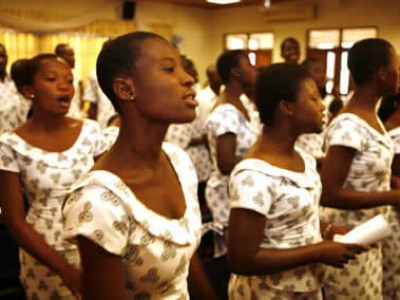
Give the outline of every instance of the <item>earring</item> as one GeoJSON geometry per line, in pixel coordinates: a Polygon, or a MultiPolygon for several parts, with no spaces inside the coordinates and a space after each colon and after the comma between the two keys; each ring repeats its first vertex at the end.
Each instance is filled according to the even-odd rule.
{"type": "Polygon", "coordinates": [[[32,93],[30,96],[31,99],[34,99],[35,97],[34,93],[33,95],[32,93]]]}
{"type": "Polygon", "coordinates": [[[134,91],[132,89],[130,92],[130,101],[134,101],[135,100],[135,96],[136,96],[134,91]]]}

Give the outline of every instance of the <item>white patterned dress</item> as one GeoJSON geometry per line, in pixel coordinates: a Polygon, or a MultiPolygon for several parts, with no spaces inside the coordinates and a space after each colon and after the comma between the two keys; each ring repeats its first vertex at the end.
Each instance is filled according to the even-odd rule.
{"type": "MultiPolygon", "coordinates": [[[[383,258],[383,294],[385,300],[400,300],[400,225],[400,210],[390,206],[388,209],[388,217],[392,230],[392,234],[391,238],[386,239],[382,242],[383,258]]],[[[400,127],[388,131],[388,133],[394,142],[395,150],[395,155],[400,155],[400,127]]]]}
{"type": "Polygon", "coordinates": [[[29,110],[31,107],[32,101],[25,99],[21,94],[15,94],[6,105],[0,107],[0,134],[7,131],[11,131],[25,122],[26,122],[29,110]]]}
{"type": "MultiPolygon", "coordinates": [[[[319,175],[316,169],[316,163],[314,158],[298,149],[297,150],[304,162],[305,168],[304,172],[296,172],[276,167],[262,160],[251,158],[241,161],[234,169],[231,174],[229,186],[231,209],[239,208],[253,211],[264,216],[266,220],[263,239],[260,248],[283,249],[288,249],[317,243],[322,241],[320,230],[319,203],[322,188],[319,175]]],[[[229,287],[229,296],[231,300],[254,299],[302,299],[306,300],[317,299],[322,299],[321,291],[323,279],[323,267],[319,264],[310,264],[285,271],[262,275],[247,276],[232,274],[229,287]]]]}
{"type": "Polygon", "coordinates": [[[174,145],[164,143],[163,149],[171,161],[180,182],[186,203],[186,210],[183,217],[179,219],[168,219],[147,208],[124,183],[121,179],[112,173],[102,170],[96,170],[91,172],[76,186],[77,190],[66,201],[63,213],[65,218],[64,225],[64,234],[66,239],[75,241],[78,235],[85,236],[112,254],[122,257],[125,264],[126,274],[127,299],[189,299],[187,284],[188,269],[190,260],[200,241],[201,229],[201,217],[196,194],[197,180],[194,168],[188,156],[181,149],[174,145]]]}
{"type": "MultiPolygon", "coordinates": [[[[0,136],[0,169],[12,172],[19,173],[24,193],[28,201],[29,208],[26,218],[27,222],[44,238],[47,243],[68,260],[71,264],[78,265],[79,259],[76,246],[65,242],[61,237],[62,226],[61,215],[61,206],[72,185],[94,165],[94,158],[104,151],[106,144],[101,133],[100,127],[96,122],[89,120],[84,120],[80,134],[73,146],[64,152],[50,152],[32,146],[14,132],[7,132],[0,136]]],[[[54,299],[74,299],[71,293],[65,286],[57,275],[26,252],[20,249],[20,260],[21,264],[20,277],[28,298],[41,300],[54,299]]]]}
{"type": "MultiPolygon", "coordinates": [[[[218,168],[217,157],[217,138],[228,133],[232,133],[236,135],[236,146],[235,155],[238,157],[244,156],[257,139],[258,129],[244,117],[244,115],[234,106],[228,103],[219,105],[210,115],[207,120],[205,125],[213,166],[210,178],[207,182],[206,193],[206,197],[207,203],[212,213],[213,221],[224,227],[228,227],[229,213],[229,200],[228,189],[229,175],[225,175],[220,172],[218,168]]],[[[215,242],[215,256],[217,257],[226,254],[226,246],[224,242],[224,238],[221,239],[217,238],[215,242]]]]}
{"type": "MultiPolygon", "coordinates": [[[[394,151],[393,142],[387,133],[381,134],[356,115],[349,113],[344,113],[337,116],[327,129],[326,140],[327,147],[334,146],[341,146],[351,148],[356,151],[348,174],[342,187],[346,189],[364,192],[384,192],[390,190],[391,167],[394,151]]],[[[382,299],[382,256],[380,242],[377,247],[359,255],[342,269],[327,268],[328,278],[325,287],[325,293],[328,299],[370,299],[377,300],[382,299]]],[[[368,209],[346,210],[327,208],[323,208],[323,218],[328,222],[352,228],[381,213],[387,218],[387,207],[382,206],[368,209]]]]}

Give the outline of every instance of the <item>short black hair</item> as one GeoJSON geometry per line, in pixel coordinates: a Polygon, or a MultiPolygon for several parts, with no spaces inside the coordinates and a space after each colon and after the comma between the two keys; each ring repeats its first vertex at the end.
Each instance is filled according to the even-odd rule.
{"type": "Polygon", "coordinates": [[[298,47],[300,47],[300,43],[299,42],[296,38],[292,37],[289,37],[285,38],[282,42],[280,46],[280,50],[282,54],[283,50],[287,43],[291,42],[292,43],[297,44],[298,47]]]}
{"type": "Polygon", "coordinates": [[[243,50],[229,50],[220,55],[217,60],[217,70],[220,77],[223,83],[226,83],[229,79],[231,75],[231,69],[237,67],[238,67],[239,63],[241,57],[246,56],[246,52],[243,50]]]}
{"type": "Polygon", "coordinates": [[[58,44],[55,48],[55,54],[59,56],[60,54],[61,56],[61,54],[65,48],[69,47],[69,45],[65,43],[62,43],[58,44]]]}
{"type": "Polygon", "coordinates": [[[299,65],[284,63],[277,63],[261,69],[256,82],[254,93],[254,100],[260,115],[261,122],[265,125],[273,125],[275,118],[276,109],[280,101],[283,100],[294,102],[297,100],[297,96],[300,90],[301,84],[307,79],[312,77],[307,70],[299,65]]]}
{"type": "Polygon", "coordinates": [[[96,64],[96,72],[99,85],[102,90],[112,103],[117,112],[120,112],[117,103],[117,96],[114,91],[113,84],[115,77],[119,75],[124,75],[131,76],[135,75],[135,65],[141,55],[141,51],[140,47],[141,43],[148,39],[155,38],[165,40],[168,44],[168,41],[159,35],[151,32],[146,32],[138,31],[123,35],[111,40],[104,45],[98,56],[96,64]]]}
{"type": "Polygon", "coordinates": [[[348,67],[355,84],[364,84],[369,82],[376,71],[383,67],[387,67],[390,62],[393,46],[386,40],[379,38],[369,38],[356,42],[349,51],[348,58],[348,67]]]}
{"type": "Polygon", "coordinates": [[[340,98],[336,97],[330,102],[328,109],[329,112],[334,115],[337,115],[344,106],[344,104],[342,100],[340,98]]]}
{"type": "Polygon", "coordinates": [[[310,58],[306,58],[301,64],[301,66],[307,69],[308,70],[309,70],[311,65],[315,63],[324,63],[324,61],[320,59],[313,57],[308,57],[310,58]]]}
{"type": "Polygon", "coordinates": [[[28,77],[30,65],[29,67],[30,61],[29,59],[19,59],[15,61],[14,61],[12,65],[11,66],[10,73],[11,77],[14,82],[16,87],[17,87],[18,92],[22,93],[22,90],[24,86],[28,84],[28,77]]]}
{"type": "Polygon", "coordinates": [[[29,85],[33,84],[34,78],[39,69],[41,64],[43,60],[49,59],[53,59],[57,60],[58,56],[54,54],[50,53],[43,53],[45,54],[40,54],[35,56],[28,61],[27,71],[25,81],[26,79],[26,84],[29,85]]]}

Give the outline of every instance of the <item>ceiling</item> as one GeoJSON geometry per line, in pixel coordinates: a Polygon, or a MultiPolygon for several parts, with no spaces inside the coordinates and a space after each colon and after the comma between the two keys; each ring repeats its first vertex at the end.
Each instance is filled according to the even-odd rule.
{"type": "MultiPolygon", "coordinates": [[[[263,5],[264,1],[265,0],[243,0],[239,3],[230,4],[226,5],[222,5],[210,3],[205,0],[137,0],[145,2],[147,1],[158,2],[163,2],[163,3],[167,2],[181,5],[190,6],[195,6],[205,8],[222,8],[238,6],[249,5],[263,5]]],[[[272,5],[275,3],[289,2],[294,0],[270,0],[272,5]]]]}

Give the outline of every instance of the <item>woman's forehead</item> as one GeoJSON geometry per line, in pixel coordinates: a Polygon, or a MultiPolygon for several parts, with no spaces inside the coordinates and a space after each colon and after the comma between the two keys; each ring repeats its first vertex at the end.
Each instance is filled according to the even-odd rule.
{"type": "Polygon", "coordinates": [[[180,60],[179,55],[179,54],[175,48],[165,40],[158,38],[152,38],[146,40],[142,42],[139,49],[140,49],[140,55],[139,60],[142,58],[150,58],[158,60],[161,59],[168,57],[172,58],[176,60],[180,60]]]}

